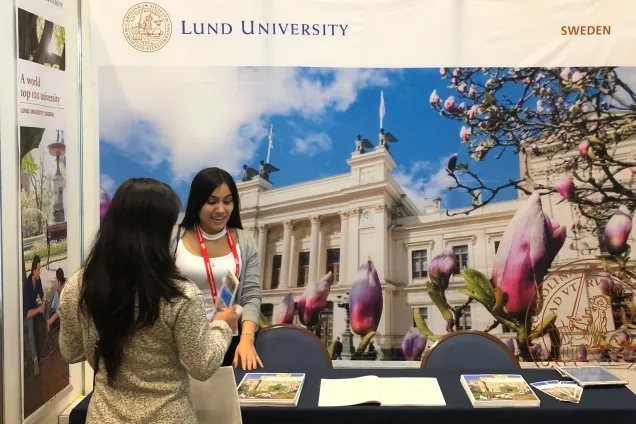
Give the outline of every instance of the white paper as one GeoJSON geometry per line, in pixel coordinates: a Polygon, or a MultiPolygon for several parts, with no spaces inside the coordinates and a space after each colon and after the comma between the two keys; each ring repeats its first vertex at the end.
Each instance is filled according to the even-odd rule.
{"type": "Polygon", "coordinates": [[[348,406],[373,402],[380,403],[379,382],[379,377],[375,376],[366,376],[362,377],[345,379],[322,379],[321,382],[318,407],[329,407],[348,406]]]}

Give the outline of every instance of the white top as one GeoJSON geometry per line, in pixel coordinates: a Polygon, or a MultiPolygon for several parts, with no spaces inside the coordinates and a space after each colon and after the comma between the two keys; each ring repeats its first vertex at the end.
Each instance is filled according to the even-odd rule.
{"type": "MultiPolygon", "coordinates": [[[[206,271],[205,265],[201,256],[195,255],[189,252],[184,245],[182,239],[178,241],[176,257],[176,264],[182,275],[188,278],[196,284],[201,291],[203,296],[205,309],[208,320],[213,318],[215,311],[215,306],[213,302],[206,271]]],[[[234,274],[236,270],[234,258],[231,252],[224,256],[216,258],[210,258],[210,263],[212,267],[215,285],[218,293],[223,285],[223,281],[229,269],[234,274]]],[[[236,243],[237,252],[239,260],[240,270],[242,273],[243,266],[240,251],[240,247],[236,243]]]]}

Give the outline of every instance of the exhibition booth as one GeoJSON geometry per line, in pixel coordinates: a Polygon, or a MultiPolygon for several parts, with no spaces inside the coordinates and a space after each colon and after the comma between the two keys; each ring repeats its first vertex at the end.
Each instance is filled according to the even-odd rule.
{"type": "MultiPolygon", "coordinates": [[[[240,196],[243,230],[257,241],[262,302],[256,346],[268,372],[304,374],[301,394],[294,408],[238,407],[239,397],[229,397],[244,422],[323,422],[340,419],[386,422],[392,419],[474,420],[476,415],[459,378],[467,374],[520,374],[528,384],[558,379],[554,364],[602,365],[633,381],[636,358],[636,277],[630,245],[636,242],[631,222],[636,206],[636,3],[627,0],[247,0],[240,2],[188,0],[4,0],[0,10],[0,188],[1,192],[0,299],[2,400],[0,414],[3,423],[83,422],[93,386],[93,370],[86,362],[68,366],[60,353],[58,305],[64,282],[80,268],[117,187],[131,177],[151,177],[169,184],[185,204],[193,176],[205,167],[222,167],[235,178],[240,196]],[[362,377],[427,377],[434,387],[393,379],[396,390],[439,390],[444,398],[419,407],[413,399],[385,399],[385,406],[359,406],[364,402],[383,404],[383,399],[350,399],[350,406],[341,409],[326,397],[325,381],[362,377]],[[434,355],[465,333],[488,341],[495,362],[472,363],[470,345],[460,345],[443,356],[462,363],[435,365],[434,355]]],[[[631,422],[636,416],[634,381],[628,386],[586,390],[577,402],[562,402],[540,392],[541,406],[518,415],[512,407],[483,412],[483,419],[602,421],[631,422]]],[[[195,405],[202,414],[212,383],[193,383],[195,405]]],[[[241,383],[246,372],[224,370],[217,376],[241,383]]]]}

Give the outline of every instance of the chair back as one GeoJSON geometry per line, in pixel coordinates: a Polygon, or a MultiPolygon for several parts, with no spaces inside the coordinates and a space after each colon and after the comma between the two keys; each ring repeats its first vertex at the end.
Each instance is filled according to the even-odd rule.
{"type": "Polygon", "coordinates": [[[481,331],[456,331],[443,336],[431,346],[422,359],[421,368],[446,369],[453,368],[457,369],[494,370],[507,370],[520,367],[519,361],[505,344],[497,337],[481,331]]]}
{"type": "Polygon", "coordinates": [[[328,369],[333,367],[329,353],[318,337],[306,329],[293,325],[273,325],[262,329],[257,333],[255,341],[255,348],[264,366],[260,371],[265,372],[305,372],[309,369],[328,369]]]}

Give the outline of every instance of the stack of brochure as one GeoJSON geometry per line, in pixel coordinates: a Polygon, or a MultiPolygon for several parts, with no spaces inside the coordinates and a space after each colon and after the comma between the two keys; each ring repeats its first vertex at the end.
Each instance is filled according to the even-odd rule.
{"type": "Polygon", "coordinates": [[[579,403],[584,389],[572,381],[567,381],[549,380],[551,381],[546,381],[531,383],[532,386],[553,397],[560,401],[564,402],[579,403]]]}
{"type": "Polygon", "coordinates": [[[239,403],[244,406],[297,406],[300,395],[306,374],[295,373],[291,374],[285,373],[247,373],[237,387],[238,393],[239,403]]]}
{"type": "Polygon", "coordinates": [[[460,380],[473,406],[477,408],[500,407],[539,407],[541,403],[539,399],[521,375],[497,374],[486,374],[484,375],[462,375],[460,380]]]}

